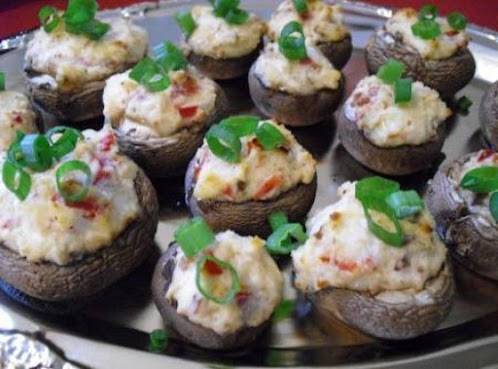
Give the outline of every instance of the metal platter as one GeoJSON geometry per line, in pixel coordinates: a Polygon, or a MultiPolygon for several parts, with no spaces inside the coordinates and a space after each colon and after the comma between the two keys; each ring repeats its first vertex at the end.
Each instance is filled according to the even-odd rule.
{"type": "MultiPolygon", "coordinates": [[[[323,366],[352,365],[356,367],[397,367],[404,368],[427,367],[477,368],[498,362],[498,284],[478,277],[455,264],[458,291],[456,301],[450,315],[437,331],[416,339],[400,342],[380,341],[360,334],[336,322],[325,322],[307,303],[299,298],[291,286],[288,260],[278,261],[286,273],[285,298],[297,299],[296,311],[292,317],[275,323],[253,346],[231,352],[215,352],[199,349],[184,342],[172,332],[169,347],[160,355],[148,353],[148,332],[162,327],[162,320],[151,300],[150,283],[152,270],[158,257],[172,239],[173,231],[189,216],[183,201],[183,178],[155,181],[161,204],[161,214],[154,252],[144,265],[101,295],[82,311],[70,316],[48,316],[25,309],[0,293],[0,367],[19,368],[37,367],[58,368],[100,367],[105,368],[152,368],[181,366],[187,368],[241,366],[323,366]],[[43,361],[26,363],[30,353],[43,361]],[[18,361],[3,361],[14,357],[18,361]]],[[[467,95],[474,103],[467,117],[454,117],[448,127],[448,136],[443,149],[447,161],[479,149],[484,145],[479,128],[478,107],[485,88],[498,77],[498,32],[470,25],[469,31],[473,39],[470,46],[477,63],[476,78],[456,96],[467,95]]],[[[335,134],[335,121],[331,120],[312,127],[292,130],[296,137],[318,160],[318,194],[311,213],[335,201],[337,187],[345,181],[358,179],[374,174],[354,160],[341,145],[335,134]]],[[[391,10],[356,2],[343,1],[347,24],[350,28],[355,49],[352,57],[344,70],[346,81],[345,98],[366,73],[363,49],[371,33],[391,15],[391,10]]],[[[103,16],[129,16],[149,31],[152,46],[166,39],[177,41],[180,35],[171,15],[180,8],[190,6],[196,2],[179,0],[139,4],[128,8],[103,12],[103,16]]],[[[0,56],[0,69],[9,75],[7,88],[23,90],[23,46],[31,34],[27,33],[0,43],[0,50],[14,49],[0,56]]],[[[232,113],[253,111],[245,80],[223,83],[231,100],[232,113]]],[[[414,175],[398,178],[402,185],[424,191],[426,183],[433,175],[436,167],[414,175]]],[[[280,0],[243,1],[243,6],[267,19],[280,0]]]]}

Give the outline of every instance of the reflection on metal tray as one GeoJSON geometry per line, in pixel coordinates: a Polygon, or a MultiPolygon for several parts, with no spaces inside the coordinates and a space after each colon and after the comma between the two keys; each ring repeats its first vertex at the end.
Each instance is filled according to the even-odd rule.
{"type": "MultiPolygon", "coordinates": [[[[349,363],[365,363],[388,367],[393,365],[393,360],[415,360],[422,355],[435,354],[423,360],[426,366],[436,363],[440,350],[454,349],[453,357],[466,350],[480,355],[471,361],[451,362],[453,367],[465,367],[489,364],[495,355],[491,354],[498,344],[498,283],[481,279],[455,264],[458,289],[456,302],[449,317],[437,331],[416,339],[402,342],[378,341],[360,334],[336,322],[324,324],[307,302],[298,298],[290,283],[289,263],[284,260],[281,264],[286,272],[286,298],[299,299],[294,318],[276,322],[255,345],[238,351],[219,353],[198,349],[173,336],[163,358],[165,366],[170,362],[168,356],[176,356],[199,362],[258,366],[333,365],[349,363]]],[[[152,302],[149,290],[152,270],[160,252],[166,248],[172,238],[173,232],[188,215],[183,203],[183,179],[155,181],[161,204],[161,218],[156,239],[156,251],[143,266],[107,291],[83,311],[73,316],[63,317],[49,317],[29,311],[15,304],[5,296],[0,295],[0,302],[14,319],[14,326],[16,317],[26,317],[47,330],[67,333],[130,348],[147,351],[149,331],[162,327],[162,320],[152,302]]],[[[498,40],[496,32],[472,26],[473,41],[470,47],[476,59],[478,68],[476,77],[458,96],[467,95],[474,103],[467,117],[455,117],[448,127],[448,136],[443,150],[449,160],[482,147],[483,142],[478,126],[478,106],[485,87],[498,76],[498,40]]],[[[335,122],[331,120],[312,127],[292,130],[297,138],[318,160],[318,193],[312,212],[336,200],[336,188],[345,181],[357,179],[374,174],[356,162],[342,147],[335,134],[335,122]]],[[[366,74],[362,49],[371,33],[391,14],[391,10],[355,2],[344,1],[347,22],[351,29],[355,48],[352,58],[344,70],[347,96],[358,80],[366,74]]],[[[150,31],[151,46],[165,39],[179,40],[179,32],[171,16],[178,8],[190,5],[191,1],[165,1],[158,3],[145,3],[121,10],[105,11],[105,17],[120,14],[131,17],[150,31]]],[[[0,68],[8,73],[8,88],[23,89],[22,63],[23,53],[22,48],[0,56],[0,68]]],[[[223,83],[223,87],[230,91],[233,112],[253,110],[244,80],[223,83]]],[[[426,182],[434,173],[434,168],[417,174],[399,179],[402,185],[424,190],[426,182]]],[[[243,5],[266,18],[277,5],[278,0],[253,0],[243,5]]]]}

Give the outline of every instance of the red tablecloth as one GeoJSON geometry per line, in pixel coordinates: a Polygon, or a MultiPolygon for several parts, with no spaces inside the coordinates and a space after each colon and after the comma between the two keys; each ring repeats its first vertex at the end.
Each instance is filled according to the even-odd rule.
{"type": "MultiPolygon", "coordinates": [[[[0,39],[13,35],[23,30],[30,29],[38,26],[37,12],[40,7],[47,4],[56,6],[63,9],[68,1],[65,0],[0,0],[0,39]]],[[[497,30],[498,30],[498,0],[481,0],[477,1],[465,0],[440,0],[431,2],[440,8],[441,13],[445,14],[454,11],[459,11],[465,14],[471,22],[497,30]]],[[[368,2],[375,4],[397,7],[404,6],[411,6],[418,8],[423,5],[430,2],[429,0],[368,0],[368,2]]],[[[128,5],[144,0],[99,0],[100,8],[109,8],[128,5]]]]}

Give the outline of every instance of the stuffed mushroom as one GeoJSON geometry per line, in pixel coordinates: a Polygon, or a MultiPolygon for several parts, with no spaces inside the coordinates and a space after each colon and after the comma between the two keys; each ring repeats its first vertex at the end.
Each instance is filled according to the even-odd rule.
{"type": "Polygon", "coordinates": [[[188,341],[204,348],[223,350],[244,346],[255,340],[268,325],[272,314],[282,298],[283,278],[276,264],[266,250],[264,240],[257,237],[242,237],[230,230],[217,234],[210,244],[201,252],[193,256],[187,256],[177,243],[172,244],[160,259],[155,270],[152,283],[153,299],[165,322],[171,326],[188,341]]]}
{"type": "Polygon", "coordinates": [[[323,55],[310,41],[304,38],[302,27],[299,23],[291,22],[285,28],[278,43],[268,43],[252,67],[249,73],[249,88],[251,97],[256,107],[264,114],[286,125],[298,127],[312,125],[331,118],[341,99],[343,87],[342,75],[323,55]],[[293,47],[300,39],[300,46],[296,48],[285,48],[280,45],[288,40],[293,47]]]}
{"type": "Polygon", "coordinates": [[[289,0],[284,0],[273,13],[268,23],[268,36],[272,41],[277,41],[285,25],[292,21],[302,22],[305,37],[309,39],[337,69],[342,69],[349,59],[352,53],[352,39],[349,31],[343,22],[343,15],[340,5],[331,5],[319,0],[307,0],[300,2],[305,4],[301,7],[296,7],[296,2],[289,0]]]}
{"type": "MultiPolygon", "coordinates": [[[[62,16],[54,8],[48,23],[34,33],[32,40],[27,44],[24,67],[28,88],[34,103],[46,112],[51,114],[57,118],[79,127],[85,121],[102,116],[102,94],[106,78],[114,74],[125,71],[143,58],[147,52],[148,36],[144,29],[133,24],[130,20],[120,19],[112,19],[103,23],[96,19],[92,19],[85,23],[72,24],[71,17],[77,17],[69,2],[68,8],[62,16]]],[[[84,15],[93,18],[95,14],[96,4],[93,0],[87,3],[89,13],[84,15]]]]}
{"type": "MultiPolygon", "coordinates": [[[[360,331],[378,338],[399,340],[415,337],[434,330],[446,317],[452,305],[454,290],[453,276],[447,260],[447,249],[436,234],[434,221],[427,211],[421,210],[417,213],[405,214],[403,219],[388,218],[386,214],[372,210],[386,210],[386,199],[376,199],[377,208],[371,203],[358,200],[359,182],[347,182],[338,189],[339,201],[321,210],[307,222],[308,239],[303,246],[292,252],[296,288],[312,301],[315,308],[326,316],[335,318],[360,331]],[[374,234],[373,223],[376,227],[374,234]]],[[[371,200],[388,192],[392,182],[383,180],[379,188],[366,195],[371,200]]]]}
{"type": "Polygon", "coordinates": [[[316,191],[316,164],[310,153],[301,147],[287,129],[273,121],[263,121],[256,117],[241,117],[247,121],[241,123],[232,133],[234,125],[225,123],[239,122],[240,116],[225,121],[211,128],[202,147],[198,150],[187,171],[185,182],[186,202],[192,214],[196,216],[202,216],[216,232],[229,229],[244,235],[258,235],[265,238],[271,231],[267,219],[273,212],[282,211],[289,215],[290,221],[298,221],[305,217],[314,202],[316,191]],[[234,146],[228,151],[220,147],[228,138],[234,146]]]}
{"type": "Polygon", "coordinates": [[[488,87],[481,101],[479,113],[481,128],[485,137],[492,146],[496,148],[498,145],[498,80],[492,84],[492,85],[488,87]]]}
{"type": "Polygon", "coordinates": [[[498,154],[490,150],[483,150],[463,156],[441,167],[431,182],[426,195],[428,206],[436,221],[440,235],[449,248],[454,257],[474,272],[491,279],[498,280],[498,231],[496,207],[496,195],[498,172],[498,154]]]}
{"type": "Polygon", "coordinates": [[[394,176],[410,174],[430,167],[439,155],[445,139],[445,120],[451,115],[451,111],[441,99],[437,92],[419,82],[412,83],[407,80],[411,93],[410,101],[395,103],[396,93],[394,85],[385,82],[376,76],[370,76],[361,80],[344,105],[343,110],[338,121],[338,133],[342,144],[351,155],[363,165],[377,172],[394,176]]]}
{"type": "Polygon", "coordinates": [[[147,177],[130,159],[118,153],[118,148],[112,131],[86,131],[81,139],[66,127],[46,135],[25,135],[20,142],[20,149],[15,156],[2,160],[3,180],[0,186],[1,211],[0,216],[0,279],[21,293],[23,301],[33,306],[39,306],[36,301],[47,301],[55,304],[76,301],[95,295],[137,267],[146,257],[152,248],[158,220],[158,205],[155,191],[147,177]],[[31,145],[37,153],[35,162],[25,147],[31,145]],[[13,179],[19,177],[17,185],[13,179]]]}
{"type": "MultiPolygon", "coordinates": [[[[215,80],[227,80],[236,78],[246,75],[251,65],[256,58],[262,46],[262,38],[266,31],[266,25],[262,19],[237,7],[227,7],[214,1],[213,6],[205,6],[197,5],[192,8],[190,12],[181,12],[177,14],[176,18],[184,34],[183,45],[185,54],[191,63],[206,75],[215,80]]],[[[230,6],[239,2],[228,2],[230,6]]]]}
{"type": "Polygon", "coordinates": [[[366,58],[368,70],[373,74],[390,58],[398,59],[407,66],[407,75],[438,91],[443,97],[448,98],[467,85],[474,76],[476,67],[474,58],[468,48],[469,37],[465,30],[465,18],[460,13],[453,13],[447,18],[437,17],[437,9],[431,8],[432,12],[424,12],[425,6],[418,14],[413,8],[398,9],[382,28],[375,32],[366,47],[366,58]]]}
{"type": "Polygon", "coordinates": [[[170,177],[185,173],[186,167],[201,144],[206,130],[215,121],[222,116],[227,104],[225,94],[215,82],[185,63],[180,67],[166,72],[164,76],[169,82],[160,89],[152,89],[136,79],[132,79],[135,69],[113,76],[107,80],[103,95],[105,119],[112,127],[116,135],[121,151],[133,159],[152,177],[170,177]]]}

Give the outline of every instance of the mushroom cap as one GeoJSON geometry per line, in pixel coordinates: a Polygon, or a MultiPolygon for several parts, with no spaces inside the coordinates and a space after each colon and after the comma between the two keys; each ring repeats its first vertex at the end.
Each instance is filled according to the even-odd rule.
{"type": "Polygon", "coordinates": [[[351,35],[348,34],[345,38],[339,41],[321,42],[318,43],[317,46],[327,59],[333,64],[335,68],[339,70],[343,68],[351,57],[353,47],[352,46],[352,40],[351,35]]]}
{"type": "Polygon", "coordinates": [[[481,128],[486,139],[490,142],[493,147],[498,147],[498,81],[496,81],[491,85],[489,86],[484,95],[481,101],[479,113],[481,128]]]}

